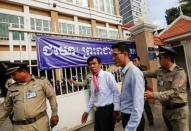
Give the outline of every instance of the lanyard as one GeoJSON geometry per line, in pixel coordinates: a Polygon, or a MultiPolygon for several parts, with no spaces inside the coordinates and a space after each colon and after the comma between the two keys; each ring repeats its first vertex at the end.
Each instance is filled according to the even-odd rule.
{"type": "Polygon", "coordinates": [[[122,79],[122,83],[121,94],[124,88],[124,81],[130,67],[125,71],[125,73],[123,75],[122,79]]]}

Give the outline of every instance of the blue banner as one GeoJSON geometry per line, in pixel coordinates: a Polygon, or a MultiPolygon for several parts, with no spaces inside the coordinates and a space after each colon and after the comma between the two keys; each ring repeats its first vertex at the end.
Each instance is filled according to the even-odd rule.
{"type": "MultiPolygon", "coordinates": [[[[111,48],[112,44],[116,43],[116,41],[111,42],[103,41],[83,40],[72,39],[60,38],[41,36],[37,36],[37,51],[38,63],[39,67],[41,70],[48,69],[52,69],[66,67],[86,66],[86,62],[88,57],[94,55],[98,55],[101,59],[103,64],[109,64],[113,63],[111,55],[111,48]]],[[[131,55],[129,56],[133,56],[135,52],[136,53],[135,49],[132,49],[136,46],[134,42],[128,42],[129,47],[131,44],[132,48],[130,53],[134,53],[131,55]]]]}

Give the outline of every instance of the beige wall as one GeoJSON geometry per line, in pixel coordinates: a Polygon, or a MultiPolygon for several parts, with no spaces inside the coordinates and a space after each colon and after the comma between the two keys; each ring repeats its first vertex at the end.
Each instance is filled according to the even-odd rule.
{"type": "Polygon", "coordinates": [[[19,45],[14,45],[13,47],[13,51],[26,51],[26,46],[24,46],[24,45],[20,47],[19,45]]]}
{"type": "Polygon", "coordinates": [[[153,42],[153,39],[149,40],[149,39],[150,33],[149,33],[144,32],[140,33],[135,36],[136,46],[138,56],[140,56],[142,64],[147,65],[145,66],[149,67],[148,57],[148,53],[147,50],[149,41],[152,42],[153,42]],[[147,37],[148,37],[149,37],[148,39],[147,37]]]}
{"type": "MultiPolygon", "coordinates": [[[[191,83],[191,37],[187,39],[185,45],[184,43],[185,51],[185,55],[187,63],[187,67],[189,76],[188,75],[189,79],[190,83],[191,83]]],[[[191,84],[190,87],[191,89],[191,84]]]]}
{"type": "MultiPolygon", "coordinates": [[[[56,11],[50,11],[51,20],[52,32],[58,33],[58,12],[56,11]]],[[[62,69],[55,69],[55,74],[56,80],[60,80],[63,79],[63,74],[62,69]]],[[[65,17],[66,19],[66,16],[65,17]]]]}
{"type": "Polygon", "coordinates": [[[94,0],[88,0],[88,5],[90,8],[94,8],[94,0]]]}
{"type": "Polygon", "coordinates": [[[59,19],[60,19],[72,21],[74,21],[74,17],[72,16],[67,15],[63,14],[60,14],[58,15],[59,19]]]}
{"type": "Polygon", "coordinates": [[[30,8],[29,12],[30,14],[34,14],[44,16],[46,16],[50,17],[50,15],[49,11],[46,11],[33,8],[30,8]]]}
{"type": "MultiPolygon", "coordinates": [[[[149,60],[148,57],[148,47],[153,47],[154,45],[153,36],[152,32],[143,31],[143,32],[136,34],[135,37],[136,47],[138,56],[140,56],[141,62],[142,64],[147,66],[148,68],[148,70],[153,71],[157,69],[158,62],[153,60],[149,60]]],[[[147,79],[148,81],[148,85],[152,87],[154,91],[157,91],[157,80],[155,79],[147,79]]]]}
{"type": "Polygon", "coordinates": [[[51,16],[51,22],[52,32],[58,33],[58,12],[54,11],[53,11],[50,12],[51,16]]]}
{"type": "Polygon", "coordinates": [[[117,25],[109,24],[109,27],[114,29],[118,29],[118,26],[117,25]]]}
{"type": "Polygon", "coordinates": [[[91,24],[91,21],[89,19],[79,18],[78,16],[78,22],[82,23],[91,24]]]}
{"type": "Polygon", "coordinates": [[[92,37],[96,37],[96,20],[93,20],[92,18],[91,23],[92,33],[92,37]]]}
{"type": "Polygon", "coordinates": [[[118,27],[119,39],[124,39],[122,31],[122,29],[121,25],[118,25],[118,27]]]}
{"type": "Polygon", "coordinates": [[[118,16],[120,16],[120,9],[119,4],[119,0],[114,0],[115,4],[115,9],[117,17],[118,16]]]}
{"type": "Polygon", "coordinates": [[[96,26],[106,27],[106,24],[102,22],[96,21],[96,26]]]}
{"type": "Polygon", "coordinates": [[[23,12],[23,6],[21,5],[16,5],[8,3],[5,3],[1,1],[0,4],[0,8],[11,10],[16,11],[23,12]]]}
{"type": "Polygon", "coordinates": [[[0,45],[0,51],[9,51],[10,50],[9,45],[0,45]]]}

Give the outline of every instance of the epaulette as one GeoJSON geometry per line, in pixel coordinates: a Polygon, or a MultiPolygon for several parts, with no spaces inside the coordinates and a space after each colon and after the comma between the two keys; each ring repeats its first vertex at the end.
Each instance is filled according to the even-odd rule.
{"type": "Polygon", "coordinates": [[[9,90],[10,89],[15,88],[15,85],[17,85],[17,82],[12,83],[11,85],[9,85],[7,89],[9,90]]]}
{"type": "Polygon", "coordinates": [[[185,69],[179,66],[177,64],[175,68],[177,68],[179,70],[183,70],[185,69]]]}
{"type": "Polygon", "coordinates": [[[35,76],[36,79],[44,80],[46,77],[44,76],[35,76]]]}
{"type": "Polygon", "coordinates": [[[184,70],[185,69],[181,67],[177,68],[180,70],[184,70]]]}

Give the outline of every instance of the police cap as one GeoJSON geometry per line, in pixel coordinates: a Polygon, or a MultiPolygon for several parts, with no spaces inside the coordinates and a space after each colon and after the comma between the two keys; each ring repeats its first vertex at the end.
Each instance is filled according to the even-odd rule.
{"type": "Polygon", "coordinates": [[[8,68],[6,72],[6,75],[9,75],[17,71],[26,70],[28,70],[27,64],[25,63],[19,62],[15,62],[11,63],[12,62],[8,63],[7,62],[8,68]]]}
{"type": "Polygon", "coordinates": [[[163,46],[159,46],[159,55],[157,56],[176,56],[177,52],[171,47],[163,46]]]}

